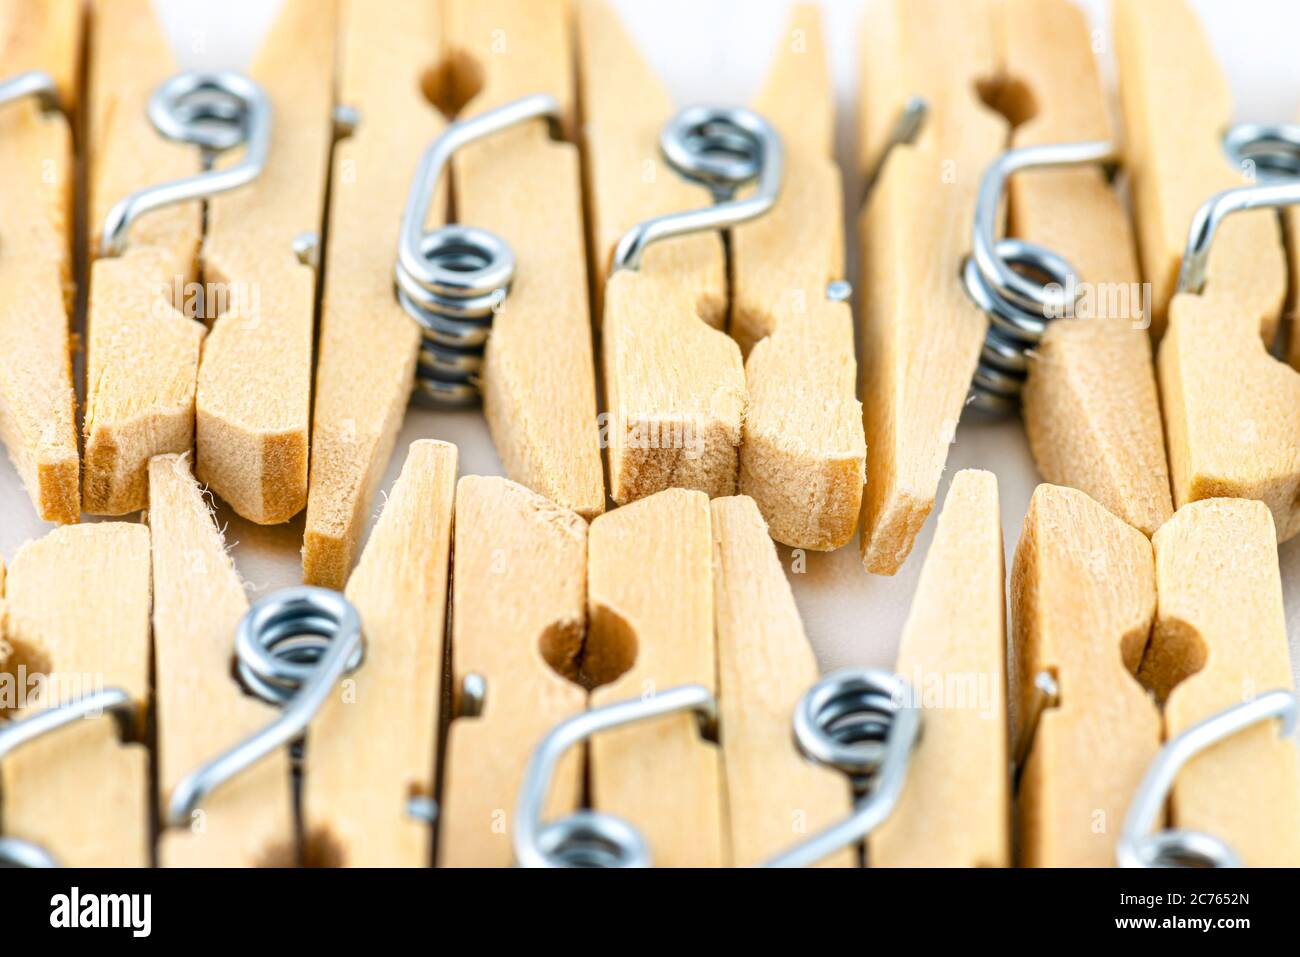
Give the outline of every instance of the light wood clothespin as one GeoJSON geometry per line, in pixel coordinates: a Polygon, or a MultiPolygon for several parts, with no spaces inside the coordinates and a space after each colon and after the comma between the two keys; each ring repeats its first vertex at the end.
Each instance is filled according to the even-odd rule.
{"type": "Polygon", "coordinates": [[[844,244],[840,174],[834,160],[834,98],[818,7],[802,3],[795,8],[764,87],[753,108],[773,123],[783,138],[788,173],[782,196],[768,215],[734,230],[731,245],[733,282],[731,332],[745,354],[748,397],[739,462],[739,491],[755,499],[775,539],[794,548],[835,549],[847,543],[855,532],[862,499],[866,455],[861,405],[857,400],[852,318],[844,276],[844,244]]]}
{"type": "Polygon", "coordinates": [[[724,331],[728,309],[726,270],[721,238],[714,232],[684,236],[650,247],[639,269],[610,272],[616,246],[629,228],[652,217],[710,205],[709,192],[683,179],[659,159],[658,137],[674,109],[666,92],[605,0],[582,0],[578,7],[578,54],[594,278],[602,330],[611,498],[621,505],[673,486],[705,491],[711,497],[734,494],[746,396],[745,375],[739,347],[724,331]]]}
{"type": "Polygon", "coordinates": [[[1031,501],[1012,569],[1011,601],[1015,668],[1021,863],[1030,866],[1112,866],[1122,819],[1137,786],[1161,743],[1159,711],[1135,676],[1147,650],[1157,594],[1152,547],[1146,537],[1078,490],[1040,484],[1031,501]]]}
{"type": "Polygon", "coordinates": [[[1261,500],[1270,507],[1280,541],[1300,533],[1300,457],[1295,438],[1300,432],[1300,375],[1268,353],[1289,285],[1285,249],[1276,213],[1263,209],[1232,215],[1214,232],[1202,284],[1188,274],[1189,287],[1183,292],[1181,271],[1193,222],[1204,202],[1222,191],[1250,185],[1255,170],[1236,168],[1225,152],[1224,135],[1232,115],[1229,89],[1194,12],[1181,0],[1118,0],[1114,13],[1121,88],[1141,257],[1147,281],[1155,286],[1154,330],[1165,334],[1159,348],[1158,369],[1175,503],[1179,506],[1202,499],[1225,496],[1261,500]]]}
{"type": "MultiPolygon", "coordinates": [[[[202,490],[191,475],[187,455],[154,457],[149,466],[149,522],[153,552],[153,632],[154,636],[157,758],[160,793],[164,805],[179,780],[214,754],[268,725],[276,717],[275,709],[246,693],[232,675],[231,663],[235,632],[248,607],[246,594],[202,490]]],[[[294,803],[288,750],[280,749],[207,798],[186,830],[163,834],[158,858],[163,866],[284,866],[296,861],[294,803]]]]}
{"type": "MultiPolygon", "coordinates": [[[[812,764],[795,749],[790,720],[804,692],[817,681],[818,670],[780,561],[756,503],[746,496],[717,499],[711,503],[719,717],[724,745],[723,766],[726,778],[728,846],[731,866],[754,866],[828,825],[849,816],[852,801],[849,787],[842,774],[812,764]]],[[[821,866],[854,866],[855,854],[847,848],[821,862],[821,866]]]]}
{"type": "MultiPolygon", "coordinates": [[[[708,497],[702,492],[670,489],[597,517],[590,526],[588,549],[588,637],[584,669],[597,686],[590,698],[593,707],[652,695],[690,682],[716,691],[711,521],[708,497]]],[[[701,740],[694,715],[683,713],[604,733],[590,740],[588,766],[592,806],[634,823],[645,835],[656,866],[721,866],[727,860],[721,760],[718,748],[701,740]]]]}
{"type": "Polygon", "coordinates": [[[336,588],[343,588],[410,398],[420,340],[419,331],[393,295],[393,258],[411,177],[423,150],[445,124],[421,91],[423,82],[438,59],[443,35],[439,6],[426,0],[394,0],[378,5],[360,0],[342,0],[338,103],[358,121],[355,129],[335,147],[312,439],[312,457],[303,558],[305,582],[336,588]]]}
{"type": "MultiPolygon", "coordinates": [[[[548,138],[545,123],[536,121],[466,148],[453,159],[456,220],[496,233],[513,249],[516,266],[510,292],[493,317],[482,379],[484,411],[508,477],[588,519],[604,511],[605,495],[596,407],[596,384],[588,299],[581,174],[576,146],[548,138]]],[[[559,100],[566,130],[576,127],[570,0],[444,0],[446,59],[463,81],[479,85],[463,114],[468,117],[530,94],[547,93],[559,100]]]]}
{"type": "MultiPolygon", "coordinates": [[[[1150,536],[1173,512],[1143,291],[1126,211],[1099,168],[1095,165],[1019,173],[1008,183],[1008,235],[1033,242],[1062,256],[1077,272],[1079,299],[1073,303],[1075,318],[1054,318],[1030,353],[1022,404],[1025,426],[1036,463],[1046,482],[1081,489],[1124,521],[1150,536]]],[[[1021,123],[1011,135],[1012,148],[1114,140],[1086,13],[1070,0],[1009,0],[1001,9],[1005,63],[997,99],[1000,110],[1021,123]]]]}
{"type": "MultiPolygon", "coordinates": [[[[178,311],[177,293],[195,280],[202,211],[201,204],[193,201],[158,210],[134,225],[124,254],[96,259],[91,268],[87,321],[85,441],[83,508],[91,514],[122,515],[147,506],[147,461],[156,454],[187,451],[193,446],[195,385],[204,325],[178,311]]],[[[153,89],[174,71],[174,62],[147,0],[98,0],[92,8],[88,121],[89,210],[93,250],[100,248],[100,230],[112,206],[134,191],[201,172],[200,152],[192,145],[169,142],[153,128],[146,111],[153,89]]]]}
{"type": "Polygon", "coordinates": [[[868,459],[861,528],[863,562],[872,573],[894,574],[908,555],[914,538],[933,507],[940,478],[971,383],[987,326],[985,315],[968,296],[959,276],[970,249],[975,200],[983,170],[1006,148],[1007,122],[980,103],[979,86],[997,75],[996,7],[986,0],[872,0],[865,20],[859,168],[871,187],[858,224],[863,250],[861,320],[861,380],[868,459]],[[917,97],[925,103],[924,122],[915,130],[917,97]]]}
{"type": "MultiPolygon", "coordinates": [[[[456,504],[452,622],[452,675],[460,700],[446,738],[438,848],[441,866],[511,866],[513,859],[509,822],[531,750],[551,727],[585,709],[587,694],[578,683],[586,626],[587,525],[578,515],[507,479],[469,475],[458,482],[456,504]]],[[[581,752],[573,751],[559,771],[548,813],[566,813],[577,807],[581,792],[581,752]]]]}
{"type": "Polygon", "coordinates": [[[868,840],[870,866],[937,866],[1008,867],[1011,855],[1007,731],[1006,634],[1003,551],[997,481],[992,473],[966,470],[954,475],[927,555],[900,644],[896,672],[910,684],[922,710],[922,734],[908,769],[908,783],[896,808],[868,840]]]}
{"type": "MultiPolygon", "coordinates": [[[[1217,498],[1184,506],[1154,536],[1155,570],[1160,609],[1140,675],[1164,702],[1165,734],[1169,739],[1216,712],[1273,690],[1293,688],[1274,525],[1268,509],[1260,502],[1217,498]]],[[[1275,722],[1248,728],[1196,757],[1177,776],[1170,796],[1171,826],[1205,832],[1226,841],[1247,866],[1293,867],[1300,865],[1300,769],[1294,742],[1280,738],[1275,722]]]]}
{"type": "MultiPolygon", "coordinates": [[[[149,697],[150,544],[148,530],[138,525],[106,523],[63,527],[23,546],[14,557],[4,583],[4,641],[11,653],[1,665],[29,698],[13,720],[30,719],[44,710],[104,691],[122,690],[129,700],[130,722],[143,729],[149,697]]],[[[62,865],[88,867],[148,866],[150,859],[149,757],[143,746],[121,743],[119,723],[107,712],[84,718],[21,745],[0,762],[4,802],[4,834],[34,843],[62,865]]]]}
{"type": "Polygon", "coordinates": [[[336,21],[335,0],[287,0],[248,75],[263,87],[274,111],[274,133],[266,168],[250,187],[209,200],[202,258],[207,295],[204,318],[215,320],[204,346],[198,375],[196,407],[197,476],[244,518],[264,525],[286,522],[306,506],[308,477],[308,443],[316,287],[315,257],[322,223],[329,171],[336,21]],[[215,316],[212,300],[225,311],[215,316]]]}
{"type": "Polygon", "coordinates": [[[41,520],[70,524],[80,519],[80,470],[71,361],[70,305],[73,237],[73,141],[69,116],[77,107],[82,17],[81,0],[6,0],[0,7],[0,85],[17,79],[30,71],[41,71],[55,88],[0,105],[0,180],[7,184],[0,199],[0,440],[5,444],[41,520]]]}
{"type": "Polygon", "coordinates": [[[404,467],[344,593],[361,615],[365,641],[365,664],[330,697],[311,726],[302,794],[307,863],[332,866],[427,866],[432,856],[432,834],[425,810],[414,816],[410,803],[426,809],[432,799],[444,652],[443,641],[458,453],[455,445],[423,439],[412,443],[404,467]],[[394,721],[401,721],[401,734],[393,734],[394,721]]]}

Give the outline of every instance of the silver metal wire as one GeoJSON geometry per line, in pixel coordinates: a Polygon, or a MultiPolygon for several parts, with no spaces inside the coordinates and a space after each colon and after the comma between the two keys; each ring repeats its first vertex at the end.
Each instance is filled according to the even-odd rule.
{"type": "Polygon", "coordinates": [[[758,218],[770,210],[779,198],[784,174],[783,145],[775,128],[762,117],[747,109],[735,107],[693,106],[678,112],[660,133],[660,147],[666,161],[683,177],[707,187],[714,196],[714,205],[695,210],[677,212],[640,222],[625,233],[615,249],[611,275],[623,269],[638,270],[647,247],[657,242],[698,232],[724,230],[758,218]],[[738,189],[757,180],[757,189],[747,196],[736,198],[738,189]]]}
{"type": "Polygon", "coordinates": [[[242,145],[247,148],[240,162],[223,168],[208,168],[203,173],[144,188],[123,198],[109,210],[102,230],[100,256],[118,256],[125,251],[131,226],[146,213],[187,201],[200,200],[247,185],[258,177],[265,166],[271,143],[272,103],[258,84],[245,75],[229,71],[212,73],[190,72],[177,74],[158,86],[148,104],[148,116],[159,133],[168,139],[201,147],[207,167],[215,155],[242,145]]]}
{"type": "Polygon", "coordinates": [[[424,338],[417,368],[418,395],[437,407],[460,408],[475,403],[481,394],[479,376],[493,317],[509,293],[516,266],[513,250],[503,239],[484,229],[451,223],[425,233],[424,227],[437,185],[454,154],[462,147],[537,118],[547,120],[556,136],[563,113],[556,97],[540,94],[519,99],[474,117],[453,123],[426,149],[417,168],[403,213],[395,276],[396,296],[407,313],[419,324],[424,338]]]}
{"type": "Polygon", "coordinates": [[[716,738],[717,706],[711,691],[699,685],[684,685],[640,699],[617,703],[582,713],[556,726],[542,739],[531,756],[516,805],[512,838],[517,864],[523,867],[564,868],[635,868],[651,866],[651,853],[642,835],[633,825],[613,815],[593,810],[581,810],[543,824],[541,819],[555,770],[566,751],[603,731],[684,712],[695,713],[703,738],[716,738]]]}
{"type": "Polygon", "coordinates": [[[15,75],[0,83],[0,106],[30,98],[35,98],[42,111],[49,112],[60,110],[61,106],[56,83],[51,75],[43,71],[27,71],[15,75]]]}
{"type": "MultiPolygon", "coordinates": [[[[0,762],[13,751],[40,738],[80,721],[108,715],[115,721],[120,741],[127,743],[137,738],[137,706],[125,690],[112,687],[65,703],[38,710],[26,716],[0,726],[0,762]]],[[[40,868],[58,866],[53,857],[38,845],[16,838],[0,838],[0,867],[40,868]]]]}
{"type": "Polygon", "coordinates": [[[309,585],[279,591],[255,603],[240,621],[235,638],[236,673],[250,693],[284,709],[275,721],[187,775],[174,788],[166,811],[165,826],[186,826],[200,805],[214,791],[279,748],[299,740],[341,678],[361,667],[364,648],[361,620],[354,606],[340,593],[309,585]]]}
{"type": "Polygon", "coordinates": [[[963,266],[963,282],[972,300],[990,317],[990,325],[971,389],[969,405],[984,412],[998,415],[1016,411],[1028,371],[1028,354],[1042,338],[1050,321],[1074,316],[1075,270],[1063,257],[1034,243],[1014,238],[997,239],[1002,198],[1011,175],[1025,170],[1109,163],[1115,159],[1115,145],[1102,141],[1024,147],[1007,151],[988,167],[981,181],[974,217],[972,253],[963,266]]]}
{"type": "Polygon", "coordinates": [[[1142,780],[1127,813],[1116,849],[1117,862],[1120,867],[1160,868],[1165,867],[1201,867],[1224,868],[1241,866],[1241,860],[1233,849],[1217,836],[1195,831],[1174,829],[1152,833],[1152,828],[1165,805],[1178,774],[1189,761],[1216,744],[1256,724],[1275,719],[1281,722],[1280,734],[1284,738],[1294,733],[1297,722],[1297,704],[1295,695],[1286,690],[1277,690],[1221,711],[1192,726],[1164,745],[1142,780]]]}
{"type": "Polygon", "coordinates": [[[1249,185],[1223,191],[1207,199],[1193,217],[1178,280],[1177,293],[1203,294],[1206,283],[1209,258],[1215,236],[1225,219],[1236,213],[1259,209],[1279,209],[1300,204],[1300,126],[1285,124],[1247,124],[1232,128],[1224,138],[1225,152],[1239,167],[1249,163],[1259,181],[1249,185]]]}

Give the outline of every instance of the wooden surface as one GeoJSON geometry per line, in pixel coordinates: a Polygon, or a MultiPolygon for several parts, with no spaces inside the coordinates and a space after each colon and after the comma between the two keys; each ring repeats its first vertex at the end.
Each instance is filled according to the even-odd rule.
{"type": "Polygon", "coordinates": [[[784,144],[786,169],[781,198],[768,214],[734,231],[731,248],[732,296],[731,334],[746,354],[746,383],[749,395],[739,460],[739,491],[755,499],[775,539],[793,547],[829,550],[848,544],[856,530],[862,496],[866,457],[861,404],[857,401],[852,312],[848,303],[827,300],[827,285],[844,277],[844,232],[839,170],[833,160],[834,98],[818,6],[797,5],[776,47],[770,73],[752,108],[775,126],[784,144]]]}
{"type": "Polygon", "coordinates": [[[240,515],[262,525],[285,522],[306,507],[309,425],[317,270],[299,261],[292,244],[301,233],[321,233],[329,170],[334,86],[335,0],[287,0],[248,75],[262,86],[273,109],[272,140],[266,168],[250,186],[209,200],[202,264],[209,297],[226,293],[225,312],[215,320],[204,346],[197,386],[196,412],[197,476],[240,515]]]}
{"type": "MultiPolygon", "coordinates": [[[[1030,355],[1029,376],[1023,396],[1024,420],[1036,462],[1046,482],[1081,489],[1117,516],[1150,536],[1173,512],[1153,363],[1133,238],[1125,208],[1098,166],[1018,174],[1008,184],[1008,234],[1034,242],[1061,255],[1073,266],[1081,297],[1076,319],[1053,321],[1030,355]]],[[[1005,75],[996,99],[1007,116],[1030,117],[1011,134],[1012,147],[1114,139],[1086,12],[1069,0],[1010,0],[1003,8],[1005,75]]]]}
{"type": "Polygon", "coordinates": [[[708,192],[683,180],[658,157],[658,132],[673,113],[673,103],[605,0],[578,0],[578,60],[591,245],[602,330],[610,495],[620,505],[671,487],[697,489],[712,497],[734,494],[746,390],[741,351],[722,330],[729,309],[722,239],[716,234],[701,234],[663,242],[648,248],[640,269],[608,276],[614,247],[627,229],[650,217],[709,205],[708,192]]]}
{"type": "MultiPolygon", "coordinates": [[[[852,796],[848,779],[841,772],[812,765],[797,749],[790,724],[801,695],[819,679],[818,670],[785,574],[756,503],[746,496],[716,499],[711,504],[719,708],[724,750],[730,866],[751,867],[851,814],[852,796]]],[[[848,847],[820,862],[820,866],[854,867],[857,854],[848,847]]]]}
{"type": "Polygon", "coordinates": [[[993,473],[967,470],[954,475],[922,572],[901,642],[895,671],[910,684],[922,711],[921,737],[912,755],[906,787],[896,809],[868,840],[869,866],[1006,867],[1011,859],[1011,817],[1007,735],[1006,628],[1003,555],[997,480],[993,473]]]}
{"type": "MultiPolygon", "coordinates": [[[[149,467],[149,523],[153,557],[153,610],[155,715],[160,808],[165,808],[175,785],[197,767],[277,719],[279,711],[246,693],[232,674],[235,631],[249,604],[244,584],[237,573],[213,517],[209,498],[192,476],[188,455],[170,455],[153,458],[149,467]]],[[[281,748],[206,799],[185,829],[162,834],[158,859],[163,866],[290,866],[296,861],[296,835],[288,750],[281,748]]]]}
{"type": "MultiPolygon", "coordinates": [[[[527,762],[538,742],[556,724],[585,710],[587,695],[578,680],[586,628],[587,525],[576,513],[561,507],[511,481],[498,477],[466,476],[457,484],[451,662],[454,688],[471,672],[486,678],[486,704],[480,717],[454,717],[447,734],[438,846],[439,866],[509,867],[513,862],[510,823],[527,762]]],[[[570,750],[558,771],[547,808],[547,817],[573,811],[581,795],[582,751],[570,750]]]]}
{"type": "MultiPolygon", "coordinates": [[[[150,538],[146,527],[120,523],[62,527],[22,547],[12,559],[5,582],[5,641],[12,652],[2,666],[16,678],[26,675],[26,691],[44,690],[14,717],[102,690],[121,688],[137,703],[139,721],[143,723],[149,698],[150,538]]],[[[146,866],[150,860],[149,755],[143,746],[119,743],[117,722],[105,714],[42,737],[7,756],[0,771],[4,800],[4,834],[37,843],[67,867],[146,866]]]]}
{"type": "MultiPolygon", "coordinates": [[[[591,695],[592,707],[640,698],[690,682],[716,690],[711,524],[708,498],[700,492],[672,488],[594,519],[589,532],[587,675],[598,686],[591,695]]],[[[720,866],[727,862],[721,757],[717,746],[701,739],[694,714],[683,713],[598,735],[590,742],[588,776],[592,807],[625,818],[645,835],[655,867],[720,866]]]]}
{"type": "Polygon", "coordinates": [[[1019,793],[1019,862],[1026,866],[1113,866],[1115,842],[1134,792],[1161,745],[1160,712],[1134,676],[1146,650],[1156,606],[1156,584],[1151,544],[1141,532],[1118,519],[1080,491],[1043,484],[1034,494],[1017,549],[1012,574],[1011,597],[1018,739],[1033,702],[1035,675],[1047,670],[1059,684],[1059,705],[1043,711],[1021,777],[1019,793]]]}
{"type": "MultiPolygon", "coordinates": [[[[421,86],[438,61],[442,33],[438,7],[423,0],[395,0],[381,4],[342,0],[338,103],[358,110],[362,121],[353,135],[335,146],[325,285],[320,328],[311,444],[312,454],[303,556],[303,578],[308,583],[341,589],[347,579],[410,396],[420,339],[418,328],[394,298],[393,273],[401,215],[420,155],[444,125],[421,86]]],[[[432,207],[435,222],[446,200],[441,190],[432,207]]]]}
{"type": "MultiPolygon", "coordinates": [[[[457,221],[494,232],[508,243],[516,256],[516,273],[508,298],[494,316],[484,367],[484,411],[507,476],[589,519],[602,512],[605,506],[584,239],[582,186],[577,147],[549,139],[545,121],[536,121],[465,149],[453,160],[457,221]]],[[[467,117],[530,94],[549,93],[561,102],[570,130],[574,125],[573,59],[569,0],[449,0],[444,4],[447,56],[458,76],[471,78],[482,86],[459,116],[467,117]]]]}
{"type": "MultiPolygon", "coordinates": [[[[72,267],[74,166],[70,123],[60,112],[43,113],[34,100],[0,107],[0,180],[7,184],[0,198],[0,384],[0,436],[41,520],[68,524],[80,518],[80,469],[72,378],[69,302],[72,290],[72,267]]],[[[6,0],[0,6],[0,60],[5,78],[27,70],[42,70],[54,77],[66,109],[75,109],[81,40],[80,4],[75,0],[6,0]]]]}
{"type": "Polygon", "coordinates": [[[867,570],[879,574],[897,573],[931,509],[977,361],[988,321],[960,284],[959,270],[970,250],[974,202],[983,171],[1006,147],[1008,122],[981,103],[976,87],[997,72],[996,6],[984,0],[870,0],[864,21],[858,175],[876,169],[901,109],[910,98],[920,95],[929,105],[928,117],[915,144],[892,150],[858,220],[863,259],[860,306],[861,395],[869,397],[864,406],[868,462],[861,527],[862,557],[867,570]]]}
{"type": "MultiPolygon", "coordinates": [[[[193,201],[145,215],[131,230],[125,254],[95,261],[91,267],[86,346],[86,406],[84,426],[83,509],[92,514],[123,515],[146,507],[148,461],[153,455],[187,451],[193,446],[195,384],[204,326],[175,308],[191,295],[201,230],[201,204],[193,201]]],[[[132,191],[200,172],[200,151],[194,146],[169,142],[156,133],[145,112],[152,90],[175,71],[175,64],[147,0],[99,0],[92,9],[89,109],[87,118],[90,250],[97,252],[104,218],[114,204],[132,191]]]]}
{"type": "MultiPolygon", "coordinates": [[[[1168,306],[1168,327],[1159,349],[1158,368],[1175,503],[1180,506],[1208,497],[1257,498],[1270,507],[1280,541],[1300,533],[1300,455],[1294,438],[1300,429],[1300,375],[1267,353],[1287,289],[1286,265],[1278,218],[1270,211],[1235,214],[1221,227],[1213,246],[1203,295],[1177,295],[1168,306]]],[[[1194,12],[1180,0],[1118,1],[1116,31],[1131,173],[1145,278],[1156,286],[1157,321],[1169,299],[1194,211],[1216,191],[1246,184],[1242,171],[1234,169],[1223,153],[1221,137],[1233,115],[1228,88],[1194,12]]]]}
{"type": "Polygon", "coordinates": [[[432,829],[406,815],[406,803],[413,796],[432,797],[444,652],[444,634],[457,460],[456,446],[436,441],[418,441],[410,447],[402,474],[390,495],[345,593],[361,615],[365,641],[365,660],[359,671],[342,681],[310,728],[302,801],[307,861],[315,866],[429,866],[432,852],[432,829]]]}
{"type": "MultiPolygon", "coordinates": [[[[1142,676],[1165,700],[1165,734],[1168,739],[1217,712],[1270,690],[1293,688],[1273,523],[1268,510],[1258,502],[1221,499],[1185,505],[1154,537],[1159,609],[1150,649],[1142,665],[1142,676]]],[[[1226,841],[1248,866],[1300,866],[1300,771],[1293,742],[1280,737],[1276,722],[1267,722],[1235,735],[1197,757],[1178,775],[1171,796],[1171,826],[1205,831],[1226,841]]]]}

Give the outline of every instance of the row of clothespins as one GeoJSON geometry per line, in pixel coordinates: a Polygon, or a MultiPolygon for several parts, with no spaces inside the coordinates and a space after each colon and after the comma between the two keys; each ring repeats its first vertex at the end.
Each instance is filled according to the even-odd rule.
{"type": "Polygon", "coordinates": [[[93,776],[116,794],[89,793],[76,752],[56,716],[5,728],[22,753],[4,763],[5,827],[33,855],[117,864],[150,859],[152,805],[162,805],[161,860],[421,863],[436,819],[441,862],[753,863],[798,845],[790,860],[837,859],[868,831],[871,862],[1007,864],[1011,859],[1002,561],[992,478],[956,478],[893,675],[834,675],[799,698],[816,674],[770,538],[804,549],[837,549],[859,532],[867,569],[892,574],[932,507],[957,418],[968,403],[993,412],[1021,407],[1043,477],[1012,576],[1020,859],[1033,864],[1177,859],[1295,861],[1300,834],[1295,754],[1262,719],[1294,715],[1275,544],[1295,531],[1300,378],[1267,350],[1287,290],[1284,245],[1268,213],[1228,214],[1288,201],[1300,170],[1282,129],[1233,129],[1227,147],[1270,183],[1216,195],[1241,180],[1219,142],[1227,96],[1193,16],[1179,0],[1116,4],[1126,140],[1149,301],[1140,291],[1117,313],[1083,311],[1141,287],[1124,208],[1095,164],[1117,160],[1085,19],[1067,0],[880,0],[868,5],[862,112],[862,397],[858,404],[828,72],[816,10],[798,7],[755,108],[672,111],[663,89],[606,5],[508,1],[288,2],[250,74],[176,75],[144,0],[98,0],[89,19],[89,96],[77,100],[81,2],[0,4],[5,74],[0,163],[20,187],[0,215],[0,426],[40,515],[55,522],[148,509],[150,529],[117,523],[58,530],[18,554],[5,592],[9,665],[106,679],[81,706],[128,716],[131,736],[155,742],[156,796],[144,752],[87,723],[85,760],[131,763],[132,771],[93,776]],[[417,444],[356,571],[353,557],[412,387],[440,406],[481,399],[509,481],[456,477],[451,447],[417,444]],[[246,519],[278,524],[307,509],[303,579],[330,588],[272,596],[249,610],[187,463],[193,446],[196,476],[246,519]],[[82,130],[94,255],[88,278],[84,460],[78,458],[67,321],[73,124],[82,130]],[[981,708],[911,706],[929,680],[966,675],[989,688],[981,708]],[[600,323],[611,511],[606,515],[587,273],[600,323]],[[580,800],[573,743],[627,720],[587,749],[588,804],[606,814],[544,820],[580,800]],[[451,554],[453,701],[438,705],[451,554]],[[1157,846],[1148,835],[1172,787],[1174,824],[1205,831],[1157,846]],[[1250,728],[1161,784],[1191,748],[1244,723],[1250,728]],[[807,756],[850,774],[861,793],[845,830],[817,833],[849,810],[851,792],[807,756]],[[1217,758],[1253,790],[1193,782],[1217,758]],[[179,291],[198,276],[211,284],[196,317],[179,291]],[[443,788],[435,809],[433,771],[441,713],[443,788]],[[470,117],[444,125],[428,100],[470,117]],[[697,740],[700,721],[716,730],[722,748],[697,740]],[[1164,336],[1153,368],[1146,322],[1164,336]],[[1012,241],[998,239],[1004,191],[1012,241]],[[583,164],[570,144],[582,116],[583,164]],[[458,224],[441,225],[450,190],[458,224]]]}

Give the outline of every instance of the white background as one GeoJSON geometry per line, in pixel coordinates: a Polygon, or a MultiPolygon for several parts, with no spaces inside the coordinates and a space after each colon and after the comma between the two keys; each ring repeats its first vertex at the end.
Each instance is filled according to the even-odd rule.
{"type": "MultiPolygon", "coordinates": [[[[626,23],[678,102],[747,102],[761,83],[786,15],[788,0],[617,0],[626,23]]],[[[809,636],[825,669],[854,665],[889,667],[934,525],[933,515],[903,570],[894,579],[869,576],[861,569],[856,542],[832,555],[810,555],[806,574],[790,575],[809,636]]],[[[1234,89],[1239,120],[1294,120],[1300,106],[1300,60],[1294,41],[1300,34],[1300,4],[1292,0],[1194,0],[1234,89]]],[[[279,5],[275,0],[153,0],[184,68],[245,67],[279,5]]],[[[992,425],[964,422],[949,456],[947,477],[963,467],[992,469],[999,477],[1008,569],[1027,503],[1038,478],[1018,421],[992,425]]],[[[240,570],[255,593],[299,582],[302,518],[279,528],[258,528],[223,509],[221,515],[240,570]]],[[[409,442],[419,438],[440,438],[460,445],[462,474],[502,472],[480,413],[440,414],[410,410],[385,485],[394,481],[409,442]]],[[[841,158],[851,157],[858,51],[862,39],[861,0],[824,0],[839,101],[841,158]]],[[[0,457],[0,553],[10,559],[21,543],[48,530],[35,516],[8,460],[0,457]]],[[[1300,537],[1281,548],[1293,666],[1300,663],[1300,537]]],[[[1106,0],[1082,0],[1108,39],[1106,0]]],[[[848,204],[857,202],[858,185],[851,176],[845,183],[848,204]]],[[[849,228],[850,266],[856,259],[853,230],[849,228]]],[[[1109,49],[1104,52],[1108,77],[1114,72],[1109,49]]]]}

